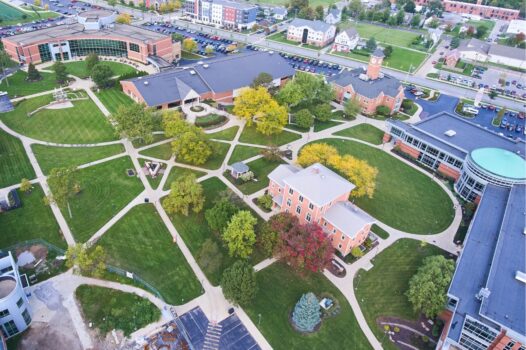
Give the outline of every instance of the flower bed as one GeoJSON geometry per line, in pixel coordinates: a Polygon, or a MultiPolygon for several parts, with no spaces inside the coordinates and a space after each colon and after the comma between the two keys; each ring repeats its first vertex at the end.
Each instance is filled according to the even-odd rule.
{"type": "Polygon", "coordinates": [[[199,127],[206,128],[217,126],[225,122],[227,119],[226,117],[221,115],[215,114],[208,114],[208,115],[196,118],[195,125],[199,127]]]}

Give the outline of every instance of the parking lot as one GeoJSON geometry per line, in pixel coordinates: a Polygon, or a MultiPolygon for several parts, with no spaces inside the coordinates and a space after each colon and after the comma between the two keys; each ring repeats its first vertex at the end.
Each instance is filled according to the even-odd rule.
{"type": "MultiPolygon", "coordinates": [[[[501,107],[489,105],[481,105],[477,115],[466,119],[478,125],[487,129],[492,130],[502,135],[513,139],[518,138],[525,140],[526,136],[524,133],[525,127],[525,123],[524,114],[520,115],[515,111],[506,111],[502,119],[501,125],[495,127],[492,123],[497,116],[501,107]]],[[[423,119],[433,115],[444,111],[459,116],[455,111],[455,109],[460,99],[452,96],[441,94],[437,101],[429,101],[418,98],[409,91],[406,91],[406,97],[411,99],[422,106],[423,110],[420,116],[423,119]]]]}

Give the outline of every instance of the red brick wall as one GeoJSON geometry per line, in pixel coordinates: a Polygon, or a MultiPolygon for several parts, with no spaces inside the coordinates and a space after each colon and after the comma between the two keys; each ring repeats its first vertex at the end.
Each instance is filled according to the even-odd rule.
{"type": "Polygon", "coordinates": [[[145,103],[145,102],[142,96],[133,83],[129,81],[120,81],[120,83],[124,93],[131,97],[133,100],[139,103],[145,103]]]}
{"type": "Polygon", "coordinates": [[[399,139],[396,143],[400,150],[401,151],[409,156],[415,158],[416,160],[419,156],[421,152],[418,150],[404,143],[400,140],[399,139]]]}
{"type": "Polygon", "coordinates": [[[503,350],[506,345],[511,341],[515,341],[515,345],[510,349],[513,350],[517,350],[524,344],[522,344],[514,339],[511,338],[504,333],[501,333],[496,339],[493,344],[492,343],[488,349],[495,350],[503,350]]]}
{"type": "Polygon", "coordinates": [[[437,171],[444,176],[454,179],[456,181],[460,177],[460,173],[458,170],[454,169],[443,163],[441,163],[438,168],[437,171]]]}

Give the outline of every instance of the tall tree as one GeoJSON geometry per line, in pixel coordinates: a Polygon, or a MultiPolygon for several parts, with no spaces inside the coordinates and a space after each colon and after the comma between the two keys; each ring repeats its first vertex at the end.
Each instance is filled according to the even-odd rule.
{"type": "Polygon", "coordinates": [[[3,73],[3,70],[8,67],[12,65],[12,62],[10,57],[7,53],[2,47],[0,50],[0,73],[3,73]]]}
{"type": "Polygon", "coordinates": [[[65,65],[60,61],[57,61],[53,64],[52,69],[55,73],[56,81],[61,84],[66,82],[68,78],[67,77],[67,70],[65,65]]]}
{"type": "Polygon", "coordinates": [[[310,108],[316,105],[330,102],[334,97],[334,91],[331,85],[326,83],[322,77],[302,72],[298,72],[295,77],[295,78],[288,82],[285,86],[277,95],[277,99],[280,103],[293,106],[303,103],[307,104],[310,108]]]}
{"type": "Polygon", "coordinates": [[[373,52],[377,47],[377,45],[376,41],[374,37],[370,37],[367,41],[366,44],[366,48],[369,52],[373,52]]]}
{"type": "Polygon", "coordinates": [[[280,237],[287,232],[299,222],[297,217],[288,213],[280,213],[272,216],[268,221],[264,222],[257,237],[258,241],[258,244],[268,257],[276,254],[280,244],[280,237]]]}
{"type": "Polygon", "coordinates": [[[412,17],[411,22],[411,26],[414,27],[419,27],[420,25],[421,20],[421,16],[418,14],[416,14],[412,17]]]}
{"type": "Polygon", "coordinates": [[[324,165],[329,165],[331,159],[335,157],[339,157],[338,150],[334,147],[324,143],[313,143],[307,145],[302,148],[297,159],[297,163],[302,166],[305,167],[309,166],[315,163],[320,163],[324,165]]]}
{"type": "Polygon", "coordinates": [[[365,160],[361,160],[351,156],[352,155],[345,155],[342,157],[334,157],[329,160],[330,166],[334,168],[357,186],[351,193],[352,197],[357,198],[367,196],[368,198],[372,198],[374,194],[376,186],[376,180],[378,172],[378,169],[370,165],[365,160]]]}
{"type": "Polygon", "coordinates": [[[125,13],[122,13],[118,15],[115,21],[120,24],[131,24],[131,17],[129,14],[125,13]]]}
{"type": "Polygon", "coordinates": [[[227,226],[232,217],[235,213],[239,211],[239,208],[227,198],[221,198],[213,207],[205,211],[205,218],[207,221],[208,225],[213,231],[221,233],[227,226]]]}
{"type": "Polygon", "coordinates": [[[321,311],[318,299],[312,292],[308,292],[310,293],[303,294],[299,301],[297,302],[293,311],[292,318],[295,327],[302,332],[313,332],[315,328],[321,321],[321,311]]]}
{"type": "Polygon", "coordinates": [[[399,10],[396,15],[396,22],[398,25],[402,25],[404,23],[405,17],[405,12],[403,10],[399,10]]]}
{"type": "Polygon", "coordinates": [[[414,276],[409,280],[409,288],[406,294],[413,307],[416,312],[423,312],[428,317],[434,317],[445,308],[447,298],[446,293],[455,269],[455,264],[453,260],[447,259],[440,255],[435,256],[430,256],[425,258],[422,265],[414,276]]]}
{"type": "Polygon", "coordinates": [[[163,202],[163,206],[167,213],[171,214],[175,214],[179,213],[185,216],[188,216],[190,209],[195,213],[201,212],[205,199],[202,185],[196,181],[196,178],[194,174],[190,174],[179,178],[171,184],[171,189],[169,194],[163,202]]]}
{"type": "Polygon", "coordinates": [[[47,182],[50,188],[51,192],[51,196],[47,197],[49,202],[53,202],[62,207],[66,205],[69,199],[74,195],[79,192],[79,184],[76,177],[76,171],[75,167],[65,167],[61,168],[52,168],[47,178],[47,182]]]}
{"type": "Polygon", "coordinates": [[[273,80],[272,76],[268,73],[264,72],[261,72],[253,81],[251,85],[252,88],[256,88],[260,86],[261,86],[268,89],[270,86],[273,80]]]}
{"type": "Polygon", "coordinates": [[[86,66],[86,73],[89,75],[91,75],[92,70],[100,61],[99,57],[97,53],[93,52],[88,55],[85,60],[86,66]]]}
{"type": "Polygon", "coordinates": [[[114,123],[116,132],[121,138],[136,139],[149,144],[153,139],[153,114],[151,110],[146,108],[142,105],[132,103],[119,106],[117,112],[111,115],[110,118],[114,123]]]}
{"type": "Polygon", "coordinates": [[[254,227],[258,220],[247,210],[237,211],[230,221],[223,234],[223,239],[228,247],[230,256],[234,256],[245,259],[249,257],[252,253],[256,238],[254,227]]]}
{"type": "Polygon", "coordinates": [[[41,79],[41,75],[40,73],[36,68],[33,63],[29,63],[28,67],[27,80],[32,82],[37,81],[41,79]]]}
{"type": "Polygon", "coordinates": [[[308,109],[303,109],[295,113],[294,117],[294,121],[299,127],[304,128],[309,128],[313,125],[314,121],[314,119],[311,113],[310,113],[308,109]]]}
{"type": "Polygon", "coordinates": [[[246,262],[242,261],[236,261],[232,266],[226,269],[223,273],[221,281],[221,285],[225,298],[237,305],[247,305],[253,300],[257,292],[257,285],[255,272],[252,266],[246,262]]]}
{"type": "Polygon", "coordinates": [[[356,98],[350,98],[345,102],[344,107],[344,112],[347,117],[350,118],[354,119],[361,111],[361,106],[359,100],[356,98]]]}
{"type": "Polygon", "coordinates": [[[415,13],[416,6],[414,2],[412,0],[408,0],[410,1],[407,1],[404,7],[405,12],[411,13],[415,13]]]}
{"type": "Polygon", "coordinates": [[[185,38],[183,41],[183,50],[184,50],[188,52],[193,52],[197,50],[198,46],[194,39],[190,38],[185,38]]]}
{"type": "Polygon", "coordinates": [[[106,258],[106,254],[102,246],[97,245],[95,249],[90,250],[83,244],[77,243],[76,245],[70,246],[66,252],[66,266],[70,268],[75,266],[79,269],[81,274],[101,278],[104,274],[106,267],[105,262],[106,258]]]}
{"type": "Polygon", "coordinates": [[[352,17],[357,18],[359,14],[363,9],[363,5],[361,1],[362,0],[351,0],[349,7],[348,7],[352,17]]]}
{"type": "Polygon", "coordinates": [[[332,109],[329,103],[323,103],[315,106],[314,111],[314,115],[316,119],[322,122],[326,122],[330,120],[332,116],[332,109]]]}
{"type": "Polygon", "coordinates": [[[99,88],[106,88],[111,86],[113,82],[110,78],[114,75],[112,70],[109,65],[102,63],[98,63],[92,68],[91,72],[91,76],[93,80],[99,88]]]}
{"type": "Polygon", "coordinates": [[[389,45],[384,48],[383,52],[386,58],[388,58],[392,55],[393,51],[393,47],[390,45],[389,45]]]}
{"type": "Polygon", "coordinates": [[[315,15],[317,20],[323,20],[324,18],[324,7],[322,5],[318,5],[317,7],[316,5],[315,12],[316,13],[315,15]]]}

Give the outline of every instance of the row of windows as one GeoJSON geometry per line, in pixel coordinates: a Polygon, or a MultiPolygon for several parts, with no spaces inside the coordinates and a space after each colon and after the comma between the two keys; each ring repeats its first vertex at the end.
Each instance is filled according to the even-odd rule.
{"type": "Polygon", "coordinates": [[[89,54],[94,52],[100,55],[107,56],[114,56],[127,57],[127,47],[126,42],[117,40],[97,39],[84,39],[80,40],[69,40],[70,49],[71,53],[75,56],[85,56],[89,54]]]}

